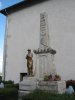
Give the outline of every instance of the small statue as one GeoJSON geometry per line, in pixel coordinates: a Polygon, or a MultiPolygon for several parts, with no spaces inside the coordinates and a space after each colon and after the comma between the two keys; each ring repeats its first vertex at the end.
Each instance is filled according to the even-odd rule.
{"type": "Polygon", "coordinates": [[[27,56],[26,54],[27,63],[28,75],[31,76],[33,75],[33,61],[32,56],[33,58],[33,52],[32,54],[30,49],[27,50],[28,52],[27,56]]]}

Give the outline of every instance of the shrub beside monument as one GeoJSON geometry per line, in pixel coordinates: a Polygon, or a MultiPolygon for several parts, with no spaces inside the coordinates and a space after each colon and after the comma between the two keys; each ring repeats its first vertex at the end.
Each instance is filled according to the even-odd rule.
{"type": "Polygon", "coordinates": [[[4,88],[0,88],[0,100],[18,100],[18,93],[19,85],[18,84],[14,84],[14,82],[12,81],[2,81],[0,82],[4,84],[4,88]]]}

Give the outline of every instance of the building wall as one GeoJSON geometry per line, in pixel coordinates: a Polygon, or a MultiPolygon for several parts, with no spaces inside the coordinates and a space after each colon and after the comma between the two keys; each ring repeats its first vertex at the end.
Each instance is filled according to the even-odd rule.
{"type": "MultiPolygon", "coordinates": [[[[7,21],[8,19],[7,36],[7,52],[6,65],[6,69],[5,73],[6,75],[5,79],[8,80],[14,80],[15,82],[19,82],[21,72],[27,72],[26,61],[25,57],[27,53],[27,49],[30,48],[33,52],[33,50],[38,48],[39,47],[40,33],[40,13],[45,12],[48,14],[48,19],[50,38],[50,46],[57,51],[56,55],[55,56],[55,64],[57,72],[57,73],[61,75],[62,79],[66,80],[67,79],[75,79],[75,43],[75,21],[75,0],[48,0],[44,2],[27,8],[20,10],[9,15],[8,16],[7,21]]],[[[36,58],[34,53],[34,59],[33,57],[34,63],[34,68],[35,66],[35,60],[36,58]]]]}

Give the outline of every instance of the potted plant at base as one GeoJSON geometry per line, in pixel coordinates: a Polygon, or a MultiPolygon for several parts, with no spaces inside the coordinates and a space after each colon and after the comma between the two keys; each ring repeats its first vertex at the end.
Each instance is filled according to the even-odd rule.
{"type": "Polygon", "coordinates": [[[44,77],[44,81],[54,81],[54,79],[52,75],[51,74],[49,75],[45,75],[44,77]]]}
{"type": "Polygon", "coordinates": [[[49,77],[49,81],[54,81],[54,77],[50,74],[49,77]]]}
{"type": "Polygon", "coordinates": [[[49,81],[49,76],[47,75],[44,76],[44,81],[49,81]]]}
{"type": "Polygon", "coordinates": [[[58,75],[55,75],[54,81],[60,81],[61,79],[62,78],[58,75]]]}

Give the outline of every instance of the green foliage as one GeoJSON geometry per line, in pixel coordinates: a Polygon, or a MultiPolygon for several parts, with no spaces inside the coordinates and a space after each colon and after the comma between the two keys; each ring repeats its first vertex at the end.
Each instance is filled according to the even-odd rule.
{"type": "Polygon", "coordinates": [[[1,81],[5,84],[14,84],[14,82],[10,80],[8,81],[1,81]]]}
{"type": "Polygon", "coordinates": [[[17,100],[18,98],[18,90],[15,88],[1,88],[0,91],[0,100],[17,100]]]}
{"type": "Polygon", "coordinates": [[[8,81],[0,81],[4,83],[4,88],[1,88],[0,91],[0,100],[17,100],[18,98],[18,94],[19,84],[14,84],[14,82],[10,80],[8,81]]]}
{"type": "Polygon", "coordinates": [[[19,89],[19,84],[17,83],[18,84],[14,84],[14,82],[10,80],[8,81],[2,81],[0,82],[4,83],[4,87],[7,88],[14,88],[19,89]]]}
{"type": "Polygon", "coordinates": [[[48,81],[49,80],[49,76],[45,75],[44,77],[44,81],[48,81]]]}
{"type": "Polygon", "coordinates": [[[0,76],[0,83],[2,80],[2,76],[0,76]]]}
{"type": "Polygon", "coordinates": [[[14,84],[14,88],[19,89],[19,84],[17,83],[18,84],[14,84]]]}
{"type": "Polygon", "coordinates": [[[74,95],[64,94],[58,94],[47,92],[42,91],[38,90],[34,91],[34,92],[29,94],[22,99],[25,100],[75,100],[75,95],[73,94],[74,95]]]}
{"type": "Polygon", "coordinates": [[[44,81],[60,81],[61,79],[62,78],[58,75],[52,76],[51,74],[49,75],[45,75],[44,77],[44,81]]]}
{"type": "Polygon", "coordinates": [[[72,86],[75,92],[75,80],[67,80],[66,83],[66,88],[69,88],[67,87],[72,86]]]}
{"type": "Polygon", "coordinates": [[[5,84],[4,87],[7,88],[14,88],[19,89],[19,84],[5,84]]]}

